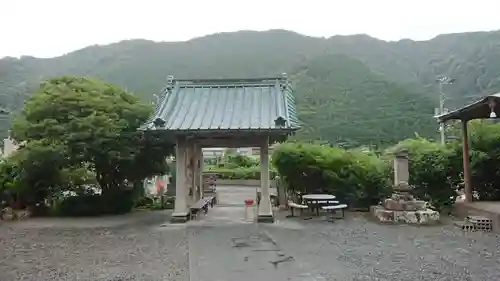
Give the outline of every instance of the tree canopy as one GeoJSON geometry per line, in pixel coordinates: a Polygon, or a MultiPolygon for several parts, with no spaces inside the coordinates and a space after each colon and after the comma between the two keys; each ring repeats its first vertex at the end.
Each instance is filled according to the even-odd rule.
{"type": "Polygon", "coordinates": [[[68,191],[84,183],[93,176],[103,191],[124,187],[126,182],[141,180],[148,176],[165,172],[167,168],[166,156],[171,154],[173,146],[156,136],[146,136],[136,129],[147,120],[152,110],[151,106],[140,102],[136,96],[114,85],[94,79],[65,76],[51,79],[42,83],[39,90],[26,101],[23,111],[13,120],[12,137],[19,143],[23,144],[20,150],[7,160],[10,164],[5,167],[17,167],[20,176],[14,179],[21,186],[28,186],[51,193],[56,186],[68,191]]]}

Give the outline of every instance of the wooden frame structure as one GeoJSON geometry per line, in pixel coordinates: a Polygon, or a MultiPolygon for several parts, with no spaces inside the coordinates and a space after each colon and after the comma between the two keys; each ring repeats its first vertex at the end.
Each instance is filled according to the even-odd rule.
{"type": "Polygon", "coordinates": [[[292,88],[285,74],[280,77],[244,79],[212,79],[176,80],[170,75],[154,114],[140,129],[148,133],[155,133],[176,143],[176,195],[174,211],[172,218],[172,222],[186,222],[189,218],[189,206],[204,197],[202,173],[203,169],[203,159],[202,148],[211,147],[260,147],[261,185],[262,199],[258,207],[258,222],[274,222],[270,198],[269,159],[269,144],[286,140],[289,135],[299,129],[292,88]]]}
{"type": "Polygon", "coordinates": [[[463,164],[465,200],[467,202],[473,202],[473,189],[471,184],[470,167],[470,163],[468,129],[468,122],[475,119],[496,119],[499,117],[500,109],[500,93],[486,96],[479,100],[471,104],[442,115],[436,116],[439,123],[445,123],[452,120],[460,120],[462,125],[462,144],[463,164]]]}

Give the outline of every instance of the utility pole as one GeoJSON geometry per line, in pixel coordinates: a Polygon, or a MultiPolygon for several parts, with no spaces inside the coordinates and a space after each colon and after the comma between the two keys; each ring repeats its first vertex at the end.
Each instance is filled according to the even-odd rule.
{"type": "MultiPolygon", "coordinates": [[[[449,85],[453,83],[456,79],[444,76],[437,79],[436,80],[439,86],[439,107],[438,111],[440,116],[446,112],[446,110],[444,104],[447,99],[447,98],[444,92],[444,85],[449,85]]],[[[445,137],[445,127],[443,123],[440,123],[440,127],[439,127],[441,143],[442,144],[444,145],[446,140],[445,137]]]]}

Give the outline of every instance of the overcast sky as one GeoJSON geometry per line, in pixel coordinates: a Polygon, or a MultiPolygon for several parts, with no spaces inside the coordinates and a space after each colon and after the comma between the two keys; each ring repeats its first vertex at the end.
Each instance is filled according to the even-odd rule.
{"type": "Polygon", "coordinates": [[[327,37],[338,34],[342,35],[364,33],[385,40],[398,40],[404,38],[423,40],[429,39],[439,34],[472,31],[483,31],[500,29],[500,0],[411,0],[248,0],[71,0],[0,0],[0,57],[27,55],[42,57],[58,56],[94,44],[106,44],[126,39],[142,38],[158,41],[181,41],[208,34],[227,31],[248,30],[289,29],[306,35],[327,37]]]}

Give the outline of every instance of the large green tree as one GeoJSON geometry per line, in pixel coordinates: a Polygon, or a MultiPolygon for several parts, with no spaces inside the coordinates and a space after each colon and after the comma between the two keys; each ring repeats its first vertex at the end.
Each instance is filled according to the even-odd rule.
{"type": "Polygon", "coordinates": [[[54,78],[42,83],[39,90],[26,101],[23,111],[13,122],[12,135],[15,140],[29,144],[36,141],[42,143],[50,143],[58,147],[60,156],[65,160],[66,170],[86,168],[94,173],[97,181],[104,192],[113,188],[124,186],[126,181],[136,181],[153,174],[165,172],[166,168],[165,157],[171,153],[172,146],[158,137],[146,136],[136,129],[145,122],[152,112],[151,106],[140,102],[136,96],[114,85],[93,79],[64,76],[65,77],[54,78]]]}

